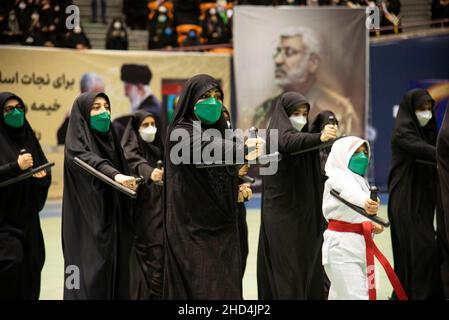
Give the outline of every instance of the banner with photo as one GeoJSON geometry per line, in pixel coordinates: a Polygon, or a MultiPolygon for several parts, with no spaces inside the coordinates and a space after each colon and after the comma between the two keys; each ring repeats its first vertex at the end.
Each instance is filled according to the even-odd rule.
{"type": "Polygon", "coordinates": [[[229,107],[231,93],[230,56],[223,54],[191,53],[180,53],[137,51],[75,50],[0,46],[0,92],[7,91],[13,92],[23,99],[27,108],[27,118],[36,134],[50,161],[55,161],[56,165],[53,170],[53,183],[50,193],[50,198],[60,198],[62,191],[63,146],[58,146],[58,132],[62,127],[75,99],[80,93],[81,78],[85,80],[83,85],[93,86],[88,81],[95,81],[94,85],[103,89],[110,99],[113,119],[130,113],[132,109],[132,98],[129,90],[125,96],[125,83],[121,81],[121,69],[124,64],[136,64],[150,67],[151,75],[150,90],[161,103],[161,117],[164,126],[168,123],[172,114],[176,98],[180,93],[185,82],[195,74],[204,73],[210,74],[221,82],[224,93],[224,105],[229,107]]]}
{"type": "Polygon", "coordinates": [[[368,54],[368,32],[365,26],[366,15],[364,9],[335,8],[310,8],[237,6],[234,15],[234,34],[236,89],[238,112],[238,127],[248,128],[254,125],[259,128],[266,128],[269,122],[270,114],[275,105],[277,99],[283,92],[294,91],[304,94],[309,100],[311,107],[309,118],[309,124],[319,112],[327,110],[333,111],[339,123],[339,134],[364,136],[368,109],[368,54]]]}

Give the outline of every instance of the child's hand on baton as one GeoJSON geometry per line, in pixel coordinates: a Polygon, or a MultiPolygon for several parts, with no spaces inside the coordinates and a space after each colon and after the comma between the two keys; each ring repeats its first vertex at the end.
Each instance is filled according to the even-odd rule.
{"type": "Polygon", "coordinates": [[[379,198],[377,202],[369,198],[365,200],[364,208],[367,213],[371,215],[376,215],[379,208],[380,202],[379,198]]]}
{"type": "Polygon", "coordinates": [[[379,234],[384,231],[384,227],[376,223],[372,222],[371,225],[372,223],[372,232],[375,234],[379,234]]]}

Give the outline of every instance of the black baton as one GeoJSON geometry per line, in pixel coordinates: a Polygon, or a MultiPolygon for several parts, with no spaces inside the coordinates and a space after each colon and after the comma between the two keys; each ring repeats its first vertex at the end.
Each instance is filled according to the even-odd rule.
{"type": "Polygon", "coordinates": [[[0,188],[3,187],[7,186],[12,184],[26,179],[41,171],[45,170],[55,165],[55,164],[56,163],[52,162],[51,163],[47,163],[45,164],[30,170],[29,168],[24,174],[23,174],[14,178],[4,181],[0,183],[0,188]]]}
{"type": "MultiPolygon", "coordinates": [[[[163,162],[162,160],[158,160],[157,163],[157,169],[162,170],[163,166],[163,162]]],[[[159,186],[163,186],[163,181],[162,180],[160,181],[154,183],[159,186]]]]}
{"type": "Polygon", "coordinates": [[[379,224],[383,226],[384,227],[388,227],[390,226],[390,222],[385,220],[381,218],[376,215],[371,215],[367,213],[364,209],[353,204],[349,202],[342,198],[336,190],[332,189],[330,192],[330,194],[349,207],[370,220],[379,224]]]}
{"type": "Polygon", "coordinates": [[[138,194],[134,191],[123,186],[115,181],[109,177],[100,172],[82,160],[77,157],[74,158],[74,163],[79,166],[83,170],[111,186],[115,189],[131,197],[132,198],[136,198],[138,194]]]}

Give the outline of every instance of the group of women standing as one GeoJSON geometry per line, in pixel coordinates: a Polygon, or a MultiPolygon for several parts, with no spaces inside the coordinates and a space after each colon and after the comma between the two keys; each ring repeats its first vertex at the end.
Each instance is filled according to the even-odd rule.
{"type": "MultiPolygon", "coordinates": [[[[207,75],[196,75],[186,83],[167,132],[167,140],[162,143],[153,114],[139,111],[131,117],[122,139],[118,141],[111,123],[111,103],[105,93],[84,93],[75,99],[66,137],[62,223],[62,236],[65,270],[79,269],[77,286],[66,285],[72,276],[66,272],[64,299],[243,299],[242,280],[248,252],[245,201],[251,197],[251,188],[238,178],[247,173],[247,166],[241,163],[201,168],[191,161],[194,152],[220,148],[224,154],[244,152],[246,161],[261,156],[265,141],[254,137],[243,140],[223,133],[231,127],[229,115],[223,105],[224,94],[217,80],[207,75]],[[82,160],[100,173],[137,193],[137,199],[133,199],[76,166],[75,158],[82,160]],[[206,134],[207,129],[214,129],[223,134],[205,139],[195,131],[206,134]],[[188,133],[188,139],[175,140],[178,128],[188,133]],[[174,162],[171,156],[175,153],[184,161],[174,162]],[[144,184],[139,189],[137,177],[143,178],[144,184]]],[[[354,136],[336,144],[327,163],[328,148],[322,148],[323,143],[336,139],[338,127],[327,120],[332,113],[321,114],[309,125],[309,104],[305,96],[288,91],[277,100],[267,134],[278,136],[278,151],[283,155],[275,174],[263,176],[261,221],[257,265],[259,299],[325,299],[330,286],[324,268],[331,280],[331,298],[337,298],[342,291],[337,282],[343,269],[334,262],[343,256],[330,244],[338,235],[334,232],[336,212],[327,195],[330,187],[339,189],[343,198],[350,180],[362,190],[357,201],[369,211],[377,212],[378,203],[362,199],[368,190],[363,178],[369,160],[369,144],[354,136]],[[327,231],[323,248],[323,236],[328,221],[333,225],[332,232],[327,231]],[[325,187],[326,173],[330,178],[325,187]]],[[[441,267],[442,256],[441,243],[445,243],[445,227],[442,223],[449,214],[447,201],[449,161],[448,115],[446,115],[437,145],[437,131],[432,98],[424,89],[409,91],[400,106],[392,139],[393,157],[389,181],[390,200],[388,208],[396,272],[410,299],[444,298],[441,267]],[[433,228],[434,213],[438,209],[439,232],[433,228]]],[[[45,255],[38,214],[43,208],[51,179],[49,173],[41,172],[30,178],[2,189],[0,195],[0,298],[36,299],[39,295],[40,277],[45,255]]],[[[0,98],[0,181],[7,180],[47,161],[24,115],[25,107],[21,99],[10,93],[1,93],[0,98]]],[[[362,272],[355,264],[350,272],[362,272]]]]}

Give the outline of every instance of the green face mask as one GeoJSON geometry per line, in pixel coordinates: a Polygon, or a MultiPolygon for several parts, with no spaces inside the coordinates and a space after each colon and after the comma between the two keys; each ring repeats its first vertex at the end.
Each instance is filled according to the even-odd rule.
{"type": "Polygon", "coordinates": [[[110,119],[110,115],[108,112],[104,112],[90,117],[90,124],[92,129],[96,131],[101,133],[105,133],[109,131],[111,122],[110,119]]]}
{"type": "Polygon", "coordinates": [[[25,119],[23,110],[19,108],[13,108],[12,110],[5,115],[4,116],[4,120],[7,125],[14,128],[18,128],[23,126],[24,122],[25,119]]]}
{"type": "Polygon", "coordinates": [[[212,97],[200,102],[195,105],[194,112],[197,117],[200,121],[210,125],[218,121],[221,115],[222,111],[222,105],[216,98],[212,97]]]}
{"type": "Polygon", "coordinates": [[[351,158],[349,162],[348,168],[353,172],[355,173],[363,176],[365,174],[368,164],[369,160],[367,156],[364,152],[359,152],[354,154],[351,158]]]}

